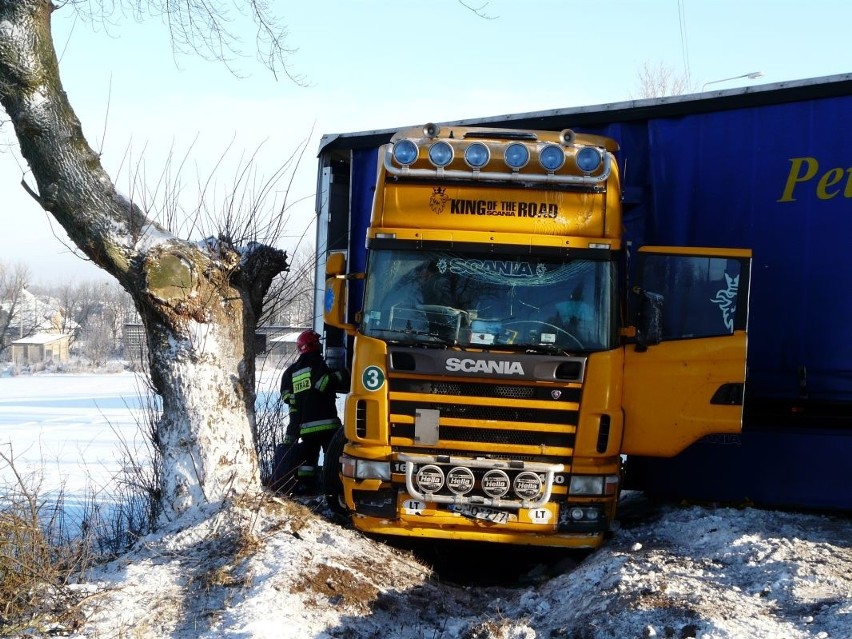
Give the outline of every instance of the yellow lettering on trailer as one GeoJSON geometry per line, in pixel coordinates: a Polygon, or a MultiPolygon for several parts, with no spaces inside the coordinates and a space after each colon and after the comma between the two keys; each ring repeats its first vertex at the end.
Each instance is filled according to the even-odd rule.
{"type": "Polygon", "coordinates": [[[810,182],[820,175],[814,187],[814,193],[819,200],[828,200],[842,194],[844,198],[852,198],[852,167],[843,168],[837,167],[829,169],[821,174],[818,160],[813,157],[790,158],[791,165],[782,195],[777,202],[795,202],[794,191],[798,185],[810,182]],[[845,184],[841,189],[839,185],[844,181],[846,175],[845,184]]]}

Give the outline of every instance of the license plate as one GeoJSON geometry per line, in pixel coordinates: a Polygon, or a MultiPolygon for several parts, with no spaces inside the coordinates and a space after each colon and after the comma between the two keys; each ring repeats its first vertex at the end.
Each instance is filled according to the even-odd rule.
{"type": "Polygon", "coordinates": [[[503,524],[508,523],[512,517],[508,511],[491,508],[483,506],[471,505],[449,505],[450,510],[469,518],[503,524]]]}

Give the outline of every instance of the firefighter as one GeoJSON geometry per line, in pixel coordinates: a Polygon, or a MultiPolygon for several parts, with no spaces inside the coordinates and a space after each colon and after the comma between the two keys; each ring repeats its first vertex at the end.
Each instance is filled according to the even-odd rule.
{"type": "Polygon", "coordinates": [[[297,494],[315,494],[318,490],[318,464],[320,449],[325,455],[329,443],[336,430],[342,426],[337,413],[336,393],[348,391],[349,381],[347,372],[332,370],[325,361],[321,351],[320,336],[312,330],[306,330],[297,337],[296,346],[300,357],[283,372],[281,383],[281,398],[289,407],[289,420],[284,443],[276,447],[273,474],[273,488],[297,494]]]}

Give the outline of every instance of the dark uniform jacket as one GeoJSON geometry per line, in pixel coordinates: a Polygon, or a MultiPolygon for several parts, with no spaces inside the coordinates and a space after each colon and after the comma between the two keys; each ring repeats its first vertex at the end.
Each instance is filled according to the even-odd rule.
{"type": "Polygon", "coordinates": [[[290,418],[285,439],[290,442],[295,442],[299,437],[326,430],[334,430],[340,426],[336,403],[336,393],[348,391],[348,376],[343,372],[330,369],[319,351],[303,354],[287,368],[282,376],[281,387],[281,399],[288,404],[290,418]]]}

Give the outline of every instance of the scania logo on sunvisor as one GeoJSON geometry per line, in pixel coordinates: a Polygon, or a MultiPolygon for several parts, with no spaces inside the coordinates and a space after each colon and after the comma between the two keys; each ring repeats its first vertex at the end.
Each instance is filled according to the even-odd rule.
{"type": "Polygon", "coordinates": [[[452,357],[446,360],[446,370],[454,372],[483,373],[506,375],[524,375],[524,369],[520,361],[500,360],[488,360],[467,358],[463,359],[452,357]]]}

